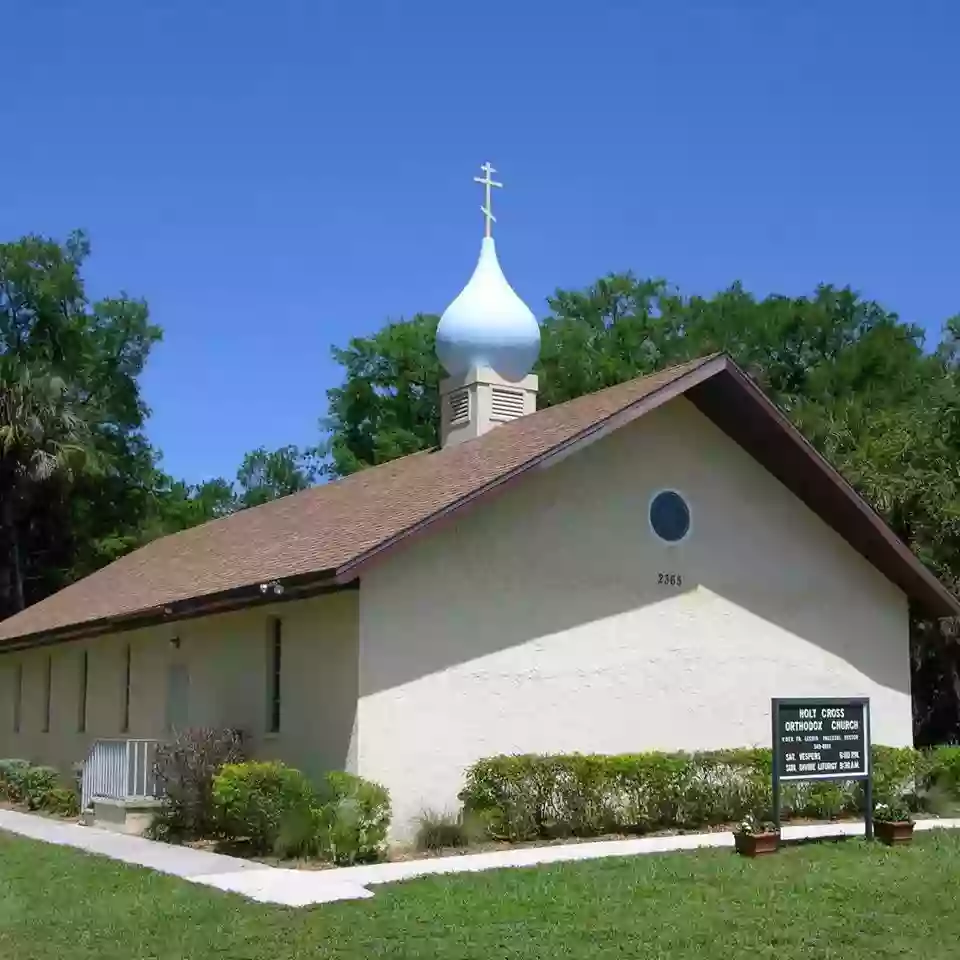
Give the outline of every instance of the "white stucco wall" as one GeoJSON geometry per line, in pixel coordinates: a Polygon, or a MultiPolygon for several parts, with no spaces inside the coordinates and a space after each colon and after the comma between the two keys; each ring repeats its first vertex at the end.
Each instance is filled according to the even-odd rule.
{"type": "Polygon", "coordinates": [[[184,664],[190,677],[186,719],[190,726],[241,727],[249,737],[250,750],[257,756],[280,758],[315,776],[327,769],[356,769],[356,735],[358,592],[350,591],[298,601],[266,606],[70,643],[0,655],[0,757],[19,757],[69,770],[72,764],[85,758],[92,739],[122,737],[167,738],[166,719],[168,667],[174,663],[184,664]],[[268,734],[268,624],[274,616],[282,621],[281,732],[268,734]],[[86,732],[78,732],[81,651],[89,652],[86,732]],[[53,658],[50,732],[42,731],[46,657],[53,658]],[[18,662],[24,667],[21,732],[14,733],[14,689],[18,662]],[[131,670],[129,732],[122,731],[126,646],[131,648],[131,670]],[[179,637],[179,648],[169,641],[179,637]]]}
{"type": "Polygon", "coordinates": [[[396,834],[402,837],[421,808],[454,808],[464,769],[478,757],[514,752],[608,752],[713,748],[769,743],[771,696],[870,696],[875,743],[911,744],[907,598],[785,488],[682,398],[522,482],[464,518],[397,551],[364,575],[360,597],[359,772],[388,786],[394,798],[396,834]],[[693,534],[679,546],[664,546],[648,529],[648,502],[663,487],[683,492],[692,508],[693,534]],[[682,588],[658,585],[659,572],[682,575],[682,588]]]}

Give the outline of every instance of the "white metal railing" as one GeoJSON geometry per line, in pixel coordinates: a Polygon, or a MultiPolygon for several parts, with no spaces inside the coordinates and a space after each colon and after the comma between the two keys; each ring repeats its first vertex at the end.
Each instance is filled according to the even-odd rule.
{"type": "Polygon", "coordinates": [[[95,798],[122,800],[155,798],[157,793],[154,764],[159,741],[150,739],[101,739],[94,742],[83,768],[82,779],[82,809],[87,810],[95,798]]]}

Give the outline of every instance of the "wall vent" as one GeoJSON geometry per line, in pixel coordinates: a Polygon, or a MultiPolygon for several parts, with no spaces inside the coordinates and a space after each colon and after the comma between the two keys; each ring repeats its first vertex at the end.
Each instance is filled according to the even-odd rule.
{"type": "Polygon", "coordinates": [[[508,389],[493,385],[491,400],[491,418],[499,420],[511,420],[524,416],[524,396],[522,392],[508,389]]]}
{"type": "Polygon", "coordinates": [[[450,394],[448,398],[450,419],[450,426],[456,426],[464,424],[469,421],[470,406],[470,399],[468,391],[464,389],[450,394]]]}

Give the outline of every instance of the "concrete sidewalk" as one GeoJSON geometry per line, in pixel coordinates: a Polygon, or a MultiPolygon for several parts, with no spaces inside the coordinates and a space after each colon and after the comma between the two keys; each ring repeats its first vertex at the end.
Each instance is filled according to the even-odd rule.
{"type": "MultiPolygon", "coordinates": [[[[612,857],[641,855],[707,848],[733,848],[733,833],[727,832],[562,844],[311,871],[267,867],[259,863],[5,810],[0,810],[0,830],[55,844],[69,846],[183,878],[188,881],[264,902],[297,907],[341,900],[373,897],[367,887],[428,875],[461,873],[612,857]]],[[[864,835],[863,822],[846,822],[816,825],[783,827],[783,839],[792,840],[864,835]]],[[[918,820],[916,830],[960,829],[960,819],[918,820]]]]}
{"type": "Polygon", "coordinates": [[[38,840],[71,847],[187,879],[196,874],[221,874],[263,867],[241,859],[159,842],[39,816],[0,809],[0,829],[38,840]]]}
{"type": "Polygon", "coordinates": [[[33,839],[74,848],[179,877],[187,881],[242,894],[258,901],[293,906],[301,906],[334,900],[367,898],[374,895],[358,884],[347,882],[337,876],[339,871],[307,871],[275,869],[256,862],[55,820],[49,818],[0,809],[0,829],[33,839]]]}

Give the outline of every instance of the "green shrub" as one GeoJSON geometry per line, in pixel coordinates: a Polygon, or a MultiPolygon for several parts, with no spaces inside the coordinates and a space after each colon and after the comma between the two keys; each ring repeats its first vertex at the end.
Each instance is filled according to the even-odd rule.
{"type": "Polygon", "coordinates": [[[874,802],[889,805],[904,798],[911,802],[918,796],[927,763],[925,754],[911,748],[897,748],[882,746],[874,746],[872,750],[872,773],[874,802]]]}
{"type": "MultiPolygon", "coordinates": [[[[468,771],[461,798],[466,813],[478,817],[492,837],[513,841],[565,835],[594,836],[610,833],[632,834],[667,828],[694,828],[738,822],[750,815],[765,820],[772,816],[771,777],[772,758],[770,749],[741,749],[682,754],[500,756],[478,761],[468,771]]],[[[930,785],[960,801],[960,748],[940,748],[929,752],[879,746],[872,750],[874,796],[877,803],[905,802],[919,809],[933,800],[930,785]]],[[[780,808],[784,819],[795,817],[827,819],[863,812],[863,789],[860,781],[805,781],[783,783],[780,808]]]]}
{"type": "Polygon", "coordinates": [[[463,813],[443,812],[424,810],[418,818],[418,826],[415,839],[415,845],[418,850],[436,852],[448,849],[463,848],[469,846],[474,837],[467,818],[463,813]]]}
{"type": "Polygon", "coordinates": [[[241,732],[231,729],[192,729],[181,732],[172,743],[158,747],[154,764],[157,789],[164,802],[153,823],[149,834],[158,839],[184,839],[204,837],[214,832],[214,814],[212,794],[214,778],[224,765],[241,763],[245,758],[241,732]]]}
{"type": "Polygon", "coordinates": [[[47,792],[42,805],[42,809],[58,816],[70,818],[78,816],[79,812],[79,799],[77,794],[74,790],[63,787],[56,787],[47,792]]]}
{"type": "Polygon", "coordinates": [[[391,815],[389,792],[380,785],[351,774],[339,771],[334,771],[327,774],[315,798],[317,833],[317,852],[339,865],[375,861],[383,856],[391,815]]]}
{"type": "Polygon", "coordinates": [[[460,795],[466,811],[476,814],[490,835],[497,838],[519,840],[540,836],[547,819],[542,784],[547,783],[552,773],[552,761],[558,758],[517,755],[495,757],[478,761],[468,770],[466,786],[460,795]]]}
{"type": "Polygon", "coordinates": [[[310,804],[295,804],[292,808],[286,809],[281,816],[276,837],[273,843],[272,852],[280,858],[318,857],[323,855],[321,848],[321,842],[324,831],[323,811],[321,807],[310,804]]]}
{"type": "Polygon", "coordinates": [[[741,820],[747,815],[766,816],[772,805],[771,785],[772,763],[769,751],[759,750],[740,749],[700,753],[684,756],[684,772],[679,780],[681,789],[675,823],[682,827],[723,824],[741,820]]]}
{"type": "Polygon", "coordinates": [[[34,766],[26,760],[0,760],[0,799],[14,803],[26,805],[30,810],[44,810],[63,816],[74,816],[78,811],[78,801],[76,792],[61,785],[59,772],[54,767],[34,766]]]}
{"type": "Polygon", "coordinates": [[[0,798],[13,803],[23,803],[26,799],[23,787],[24,778],[31,765],[28,761],[19,759],[2,759],[0,763],[0,798]]]}
{"type": "Polygon", "coordinates": [[[48,796],[51,792],[58,788],[59,778],[59,773],[55,768],[40,766],[29,766],[21,778],[22,802],[25,802],[30,810],[38,810],[44,807],[48,796]]]}
{"type": "Polygon", "coordinates": [[[923,771],[924,787],[935,785],[960,800],[960,746],[940,746],[932,749],[926,755],[928,761],[924,766],[923,771]]]}
{"type": "Polygon", "coordinates": [[[319,829],[316,794],[311,784],[301,772],[276,761],[264,762],[250,762],[225,765],[214,779],[212,792],[217,826],[220,832],[228,838],[247,841],[258,853],[274,852],[284,855],[313,853],[319,829]]]}

